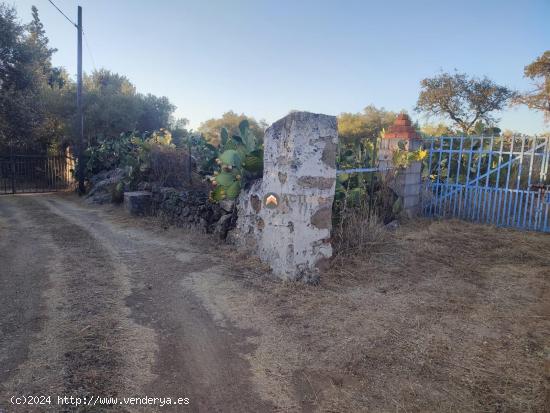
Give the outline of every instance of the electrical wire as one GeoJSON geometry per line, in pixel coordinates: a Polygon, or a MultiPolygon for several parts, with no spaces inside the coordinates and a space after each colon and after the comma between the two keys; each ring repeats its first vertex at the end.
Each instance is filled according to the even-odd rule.
{"type": "Polygon", "coordinates": [[[87,50],[89,55],[92,62],[93,68],[94,66],[94,71],[97,71],[97,66],[96,68],[95,60],[93,55],[92,50],[88,42],[87,37],[83,31],[83,36],[86,47],[87,50]]]}
{"type": "Polygon", "coordinates": [[[73,26],[78,27],[78,25],[71,20],[55,3],[54,4],[52,0],[48,0],[49,2],[50,3],[64,16],[73,26]]]}
{"type": "MultiPolygon", "coordinates": [[[[96,70],[97,72],[97,66],[96,68],[95,60],[93,55],[92,50],[87,39],[87,37],[84,32],[82,32],[87,50],[93,65],[95,71],[96,70]]],[[[48,0],[50,4],[56,8],[58,12],[64,16],[71,24],[77,28],[78,28],[78,25],[67,16],[52,0],[48,0]]]]}

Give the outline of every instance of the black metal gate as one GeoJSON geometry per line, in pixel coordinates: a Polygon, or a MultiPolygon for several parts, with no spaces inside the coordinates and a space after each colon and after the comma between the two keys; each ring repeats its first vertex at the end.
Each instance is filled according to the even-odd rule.
{"type": "Polygon", "coordinates": [[[53,156],[41,155],[26,155],[12,155],[4,156],[0,155],[0,194],[30,193],[60,191],[72,188],[74,183],[72,171],[74,167],[74,160],[68,156],[62,155],[53,156]]]}

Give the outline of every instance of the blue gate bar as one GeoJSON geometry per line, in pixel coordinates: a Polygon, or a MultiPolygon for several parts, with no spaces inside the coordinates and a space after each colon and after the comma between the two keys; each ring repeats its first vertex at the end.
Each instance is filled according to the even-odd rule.
{"type": "Polygon", "coordinates": [[[379,172],[386,171],[394,169],[395,168],[389,167],[380,168],[378,167],[373,167],[369,168],[355,168],[351,169],[337,170],[336,173],[338,175],[343,174],[360,173],[375,172],[379,172]]]}
{"type": "Polygon", "coordinates": [[[509,140],[505,137],[444,137],[431,139],[424,142],[429,145],[428,176],[425,191],[422,198],[422,212],[428,216],[452,216],[476,222],[549,232],[548,223],[548,215],[549,205],[545,198],[546,191],[550,191],[550,182],[547,182],[550,163],[550,137],[538,137],[514,136],[509,140]]]}

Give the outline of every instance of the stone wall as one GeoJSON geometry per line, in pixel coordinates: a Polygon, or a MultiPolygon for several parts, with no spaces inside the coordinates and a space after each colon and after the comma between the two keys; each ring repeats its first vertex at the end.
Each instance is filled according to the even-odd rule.
{"type": "Polygon", "coordinates": [[[164,219],[169,223],[179,227],[193,227],[207,233],[213,233],[219,236],[221,239],[225,239],[229,230],[234,228],[237,217],[234,202],[230,201],[223,201],[218,204],[211,203],[208,199],[208,193],[203,190],[192,189],[180,191],[173,188],[163,187],[153,187],[151,191],[152,193],[152,213],[164,219]]]}
{"type": "Polygon", "coordinates": [[[237,228],[230,235],[232,241],[256,252],[263,261],[270,265],[276,275],[284,279],[301,280],[315,283],[318,279],[320,269],[332,255],[332,248],[330,243],[332,210],[336,178],[337,121],[335,117],[305,112],[295,112],[276,122],[266,130],[264,141],[264,168],[263,179],[242,192],[239,199],[237,228]]]}

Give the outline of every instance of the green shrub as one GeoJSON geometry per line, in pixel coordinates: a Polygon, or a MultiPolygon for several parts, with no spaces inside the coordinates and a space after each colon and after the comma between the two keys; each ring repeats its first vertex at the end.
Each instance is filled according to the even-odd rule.
{"type": "Polygon", "coordinates": [[[117,139],[108,138],[100,140],[97,145],[88,148],[86,153],[87,157],[86,172],[88,177],[105,170],[111,170],[115,168],[121,168],[125,169],[128,177],[125,183],[131,187],[135,187],[138,182],[148,180],[151,173],[151,152],[157,150],[154,148],[163,148],[175,150],[174,146],[171,143],[171,134],[167,131],[162,129],[151,133],[140,134],[136,132],[129,132],[121,134],[117,139]]]}
{"type": "Polygon", "coordinates": [[[250,129],[248,121],[245,119],[239,123],[239,135],[229,136],[227,129],[222,128],[220,132],[220,143],[219,156],[214,160],[218,166],[215,170],[213,175],[210,179],[213,186],[214,187],[210,193],[210,200],[213,202],[218,202],[224,199],[236,199],[238,196],[242,187],[248,182],[261,177],[263,173],[263,149],[250,129]]]}
{"type": "Polygon", "coordinates": [[[119,204],[123,202],[124,198],[124,182],[119,182],[111,187],[111,201],[114,203],[119,204]]]}
{"type": "Polygon", "coordinates": [[[213,174],[217,167],[215,160],[218,158],[219,152],[219,148],[207,142],[203,136],[199,134],[189,135],[185,145],[191,154],[195,166],[198,173],[204,177],[208,176],[213,174]]]}

